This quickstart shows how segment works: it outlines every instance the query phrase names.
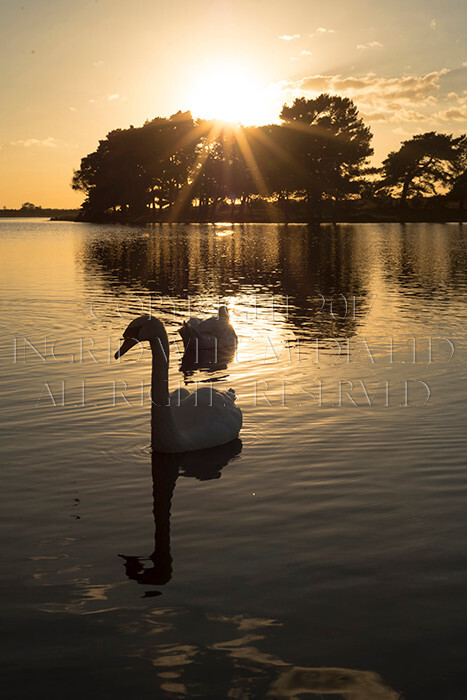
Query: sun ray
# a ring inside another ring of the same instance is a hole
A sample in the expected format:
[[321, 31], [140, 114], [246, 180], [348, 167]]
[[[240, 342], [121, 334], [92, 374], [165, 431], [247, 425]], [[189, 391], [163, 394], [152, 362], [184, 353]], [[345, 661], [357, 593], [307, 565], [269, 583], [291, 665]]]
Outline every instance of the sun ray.
[[[187, 202], [191, 199], [191, 195], [200, 174], [203, 166], [209, 155], [209, 150], [207, 148], [201, 150], [196, 159], [189, 173], [189, 180], [178, 192], [174, 203], [169, 213], [168, 223], [176, 221], [179, 214]], [[211, 125], [207, 134], [207, 143], [214, 143], [222, 129], [222, 123], [214, 121]], [[200, 132], [202, 136], [206, 135], [206, 123], [201, 123], [195, 131], [199, 138]]]
[[274, 221], [274, 211], [269, 199], [271, 195], [268, 189], [255, 158], [253, 152], [242, 128], [238, 128], [235, 132], [236, 139], [250, 173], [260, 194], [264, 199], [266, 208], [270, 217], [271, 221]]

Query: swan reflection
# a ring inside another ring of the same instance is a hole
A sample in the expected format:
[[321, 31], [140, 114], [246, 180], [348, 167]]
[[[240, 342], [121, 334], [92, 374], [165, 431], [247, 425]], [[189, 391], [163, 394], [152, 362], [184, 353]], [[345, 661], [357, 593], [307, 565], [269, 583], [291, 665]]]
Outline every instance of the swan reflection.
[[[170, 544], [170, 519], [172, 499], [176, 482], [179, 476], [190, 477], [202, 481], [220, 478], [222, 469], [241, 452], [242, 442], [237, 439], [221, 446], [189, 453], [171, 454], [153, 452], [152, 457], [153, 509], [155, 529], [154, 538], [154, 550], [149, 557], [132, 556], [120, 554], [123, 559], [127, 576], [140, 584], [159, 586], [168, 583], [172, 577], [172, 560]], [[160, 595], [159, 591], [147, 591], [145, 597]]]

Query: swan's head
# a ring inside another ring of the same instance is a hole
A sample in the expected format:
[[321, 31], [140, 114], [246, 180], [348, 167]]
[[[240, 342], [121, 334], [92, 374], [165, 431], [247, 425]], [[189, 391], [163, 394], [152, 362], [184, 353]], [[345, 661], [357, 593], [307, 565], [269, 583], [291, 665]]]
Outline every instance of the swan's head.
[[218, 314], [219, 319], [229, 320], [229, 312], [227, 306], [223, 305], [219, 307]]
[[154, 317], [149, 315], [144, 315], [133, 320], [126, 329], [123, 334], [123, 342], [120, 348], [115, 354], [115, 359], [119, 359], [122, 356], [136, 344], [145, 341], [151, 341], [159, 338], [163, 344], [168, 346], [167, 336], [164, 325], [161, 321]]

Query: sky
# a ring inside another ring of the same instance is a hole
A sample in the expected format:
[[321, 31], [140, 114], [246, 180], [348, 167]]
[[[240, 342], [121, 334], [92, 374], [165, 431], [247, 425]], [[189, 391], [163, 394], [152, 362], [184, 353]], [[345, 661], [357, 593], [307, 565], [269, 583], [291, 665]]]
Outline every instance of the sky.
[[195, 116], [224, 118], [245, 123], [277, 123], [281, 107], [298, 96], [314, 97], [323, 92], [351, 97], [374, 134], [374, 164], [379, 165], [389, 151], [398, 149], [401, 141], [419, 133], [435, 130], [458, 135], [467, 131], [467, 35], [465, 3], [458, 0], [393, 0], [387, 3], [367, 0], [317, 2], [312, 0], [170, 0], [0, 0], [0, 92], [2, 105], [0, 124], [0, 207], [17, 208], [27, 201], [45, 207], [78, 207], [84, 194], [72, 192], [70, 184], [74, 169], [79, 168], [81, 158], [93, 151], [111, 129], [142, 125], [148, 119], [190, 109]]

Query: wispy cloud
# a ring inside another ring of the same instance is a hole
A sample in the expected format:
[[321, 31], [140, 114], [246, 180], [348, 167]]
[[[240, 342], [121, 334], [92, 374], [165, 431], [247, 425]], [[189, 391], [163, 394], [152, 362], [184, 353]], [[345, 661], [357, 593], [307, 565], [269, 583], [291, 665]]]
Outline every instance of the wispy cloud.
[[40, 147], [53, 148], [57, 147], [57, 141], [52, 137], [48, 137], [45, 139], [30, 138], [28, 139], [15, 141], [10, 143], [11, 146], [31, 147], [35, 146]]
[[336, 30], [322, 27], [318, 27], [310, 36], [313, 37], [320, 34], [334, 34]]
[[371, 121], [412, 122], [423, 122], [432, 120], [432, 116], [413, 110], [409, 110], [402, 108], [392, 109], [383, 110], [385, 109], [376, 110], [372, 112], [368, 112], [364, 110], [361, 111], [361, 115], [365, 121]]
[[108, 101], [117, 101], [124, 102], [128, 101], [128, 98], [117, 93], [114, 93], [107, 96], [107, 98]]
[[290, 34], [283, 34], [285, 35], [280, 35], [278, 38], [285, 41], [289, 42], [300, 38], [300, 34], [288, 35]]
[[359, 50], [364, 50], [374, 48], [382, 48], [383, 44], [377, 41], [371, 41], [364, 44], [358, 44], [356, 48]]
[[312, 54], [312, 52], [308, 50], [302, 50], [300, 54], [302, 56], [311, 56]]
[[409, 131], [408, 131], [402, 127], [397, 127], [393, 129], [393, 133], [398, 135], [401, 136], [407, 136], [409, 137], [413, 135], [413, 132]]

